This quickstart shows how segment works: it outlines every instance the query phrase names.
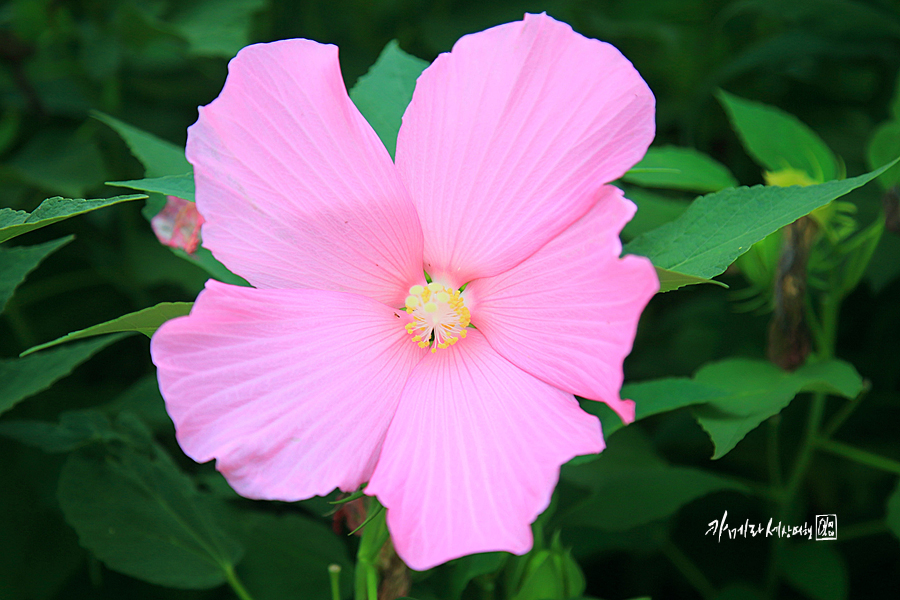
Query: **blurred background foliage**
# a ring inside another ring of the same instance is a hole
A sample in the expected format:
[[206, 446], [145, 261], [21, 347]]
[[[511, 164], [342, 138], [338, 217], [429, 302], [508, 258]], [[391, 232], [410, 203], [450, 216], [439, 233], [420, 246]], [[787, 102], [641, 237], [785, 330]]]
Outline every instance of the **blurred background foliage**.
[[[867, 149], [873, 134], [900, 111], [892, 106], [900, 63], [900, 3], [889, 0], [640, 0], [457, 1], [381, 0], [278, 1], [274, 0], [8, 0], [0, 8], [0, 206], [31, 211], [47, 196], [98, 197], [131, 192], [104, 186], [105, 181], [138, 179], [145, 173], [119, 136], [90, 113], [98, 110], [183, 147], [198, 106], [215, 99], [225, 79], [227, 60], [246, 44], [300, 36], [339, 45], [345, 81], [352, 86], [392, 38], [407, 52], [430, 61], [462, 35], [543, 10], [585, 35], [612, 42], [635, 64], [657, 97], [657, 144], [695, 147], [728, 166], [742, 185], [762, 184], [762, 172], [747, 156], [714, 95], [718, 88], [784, 109], [810, 126], [841, 159], [849, 175], [868, 171]], [[30, 245], [74, 234], [74, 241], [47, 258], [17, 291], [0, 318], [0, 358], [11, 358], [34, 345], [163, 301], [192, 301], [207, 274], [158, 244], [136, 201], [76, 217], [28, 235]], [[690, 503], [664, 519], [618, 531], [566, 526], [543, 552], [580, 563], [587, 597], [624, 598], [645, 595], [657, 598], [700, 597], [705, 579], [728, 598], [754, 598], [746, 588], [765, 580], [772, 540], [746, 539], [717, 543], [703, 533], [726, 509], [734, 518], [761, 521], [777, 516], [764, 504], [735, 491], [720, 491]], [[185, 591], [154, 586], [112, 571], [83, 549], [60, 511], [55, 492], [64, 458], [0, 437], [0, 598], [47, 600], [53, 598], [229, 598], [231, 590]], [[823, 592], [802, 583], [775, 587], [781, 597], [845, 598], [851, 589], [854, 597], [900, 597], [900, 546], [884, 524], [885, 503], [897, 478], [829, 456], [816, 456], [803, 499], [802, 515], [838, 512], [839, 540], [814, 561], [811, 579], [828, 576]], [[732, 290], [699, 285], [653, 299], [625, 369], [629, 380], [690, 375], [706, 362], [732, 356], [765, 358], [768, 313], [743, 310], [733, 292], [746, 286], [738, 276], [724, 275]], [[837, 356], [854, 364], [871, 386], [864, 408], [849, 418], [841, 435], [881, 454], [900, 458], [896, 423], [900, 422], [900, 296], [898, 235], [887, 233], [877, 249], [865, 281], [846, 301], [841, 314]], [[102, 350], [58, 385], [18, 405], [3, 418], [55, 421], [62, 411], [129, 402], [181, 466], [215, 491], [220, 484], [210, 465], [196, 466], [180, 454], [154, 385], [147, 339], [134, 335]], [[672, 462], [745, 481], [766, 480], [766, 424], [715, 463], [709, 439], [686, 410], [644, 419], [625, 442]], [[440, 569], [413, 589], [423, 597], [446, 597], [441, 590], [474, 596], [495, 587], [488, 574], [498, 565], [475, 562]], [[800, 440], [806, 416], [804, 402], [794, 402], [778, 417], [786, 453]], [[879, 212], [884, 189], [872, 184], [848, 196], [861, 223], [871, 222]], [[329, 598], [328, 589], [305, 589], [301, 583], [292, 598]], [[320, 516], [327, 507], [314, 501], [299, 510]], [[294, 509], [273, 503], [260, 510], [281, 514]], [[686, 193], [657, 193], [673, 201], [687, 201]], [[273, 557], [291, 568], [276, 542]], [[562, 484], [559, 496], [580, 493]], [[342, 540], [351, 554], [356, 539]]]

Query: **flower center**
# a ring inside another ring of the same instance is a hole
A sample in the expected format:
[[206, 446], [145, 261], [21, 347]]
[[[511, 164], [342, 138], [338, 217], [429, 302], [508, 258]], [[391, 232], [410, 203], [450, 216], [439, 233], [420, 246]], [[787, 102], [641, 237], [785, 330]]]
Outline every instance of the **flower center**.
[[406, 330], [412, 336], [412, 341], [417, 342], [420, 347], [424, 348], [430, 345], [432, 354], [439, 348], [444, 349], [458, 342], [460, 338], [466, 338], [466, 328], [470, 322], [470, 314], [458, 290], [449, 289], [438, 283], [430, 283], [426, 286], [415, 285], [410, 288], [410, 295], [405, 299], [406, 310], [414, 320], [406, 325]]

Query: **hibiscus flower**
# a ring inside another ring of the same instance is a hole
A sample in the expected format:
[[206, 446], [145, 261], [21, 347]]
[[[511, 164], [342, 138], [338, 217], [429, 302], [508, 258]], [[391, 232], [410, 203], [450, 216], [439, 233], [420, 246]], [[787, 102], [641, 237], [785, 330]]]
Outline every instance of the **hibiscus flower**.
[[626, 422], [634, 419], [633, 403], [619, 398], [623, 360], [630, 351], [641, 311], [659, 286], [648, 260], [621, 254], [618, 233], [636, 209], [611, 183], [642, 157], [654, 134], [654, 97], [632, 65], [611, 45], [583, 37], [546, 15], [526, 15], [525, 19], [463, 37], [421, 74], [399, 132], [395, 162], [346, 94], [335, 47], [299, 39], [249, 46], [232, 59], [224, 88], [189, 130], [187, 157], [194, 167], [197, 206], [204, 219], [203, 242], [223, 264], [255, 286], [249, 289], [210, 281], [187, 316], [164, 323], [151, 342], [162, 393], [184, 452], [199, 463], [212, 460], [238, 493], [250, 498], [294, 501], [362, 485], [387, 508], [387, 523], [398, 554], [414, 569], [425, 569], [469, 553], [504, 550], [522, 555], [532, 546], [531, 522], [548, 506], [562, 464], [578, 455], [602, 451], [604, 444], [599, 419], [581, 410], [575, 396], [608, 403]]

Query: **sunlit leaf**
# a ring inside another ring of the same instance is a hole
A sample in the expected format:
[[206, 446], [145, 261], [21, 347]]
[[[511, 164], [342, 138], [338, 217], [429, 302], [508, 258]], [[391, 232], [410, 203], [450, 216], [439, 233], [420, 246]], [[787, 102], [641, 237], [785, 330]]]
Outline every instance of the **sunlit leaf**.
[[787, 224], [871, 181], [893, 164], [888, 164], [872, 172], [852, 178], [804, 187], [794, 186], [785, 188], [773, 186], [742, 187], [725, 190], [696, 199], [682, 216], [672, 222], [640, 236], [624, 247], [626, 253], [648, 256], [656, 266], [688, 275], [711, 278], [722, 273], [739, 256], [748, 250], [751, 245]]
[[39, 265], [41, 261], [55, 251], [72, 240], [72, 236], [63, 238], [40, 244], [29, 246], [6, 247], [0, 246], [0, 313], [4, 309], [7, 302], [15, 290], [24, 280], [31, 271]]
[[148, 192], [175, 196], [190, 201], [194, 201], [195, 195], [194, 179], [192, 173], [185, 173], [187, 174], [166, 176], [155, 178], [149, 178], [137, 180], [117, 181], [106, 182], [108, 185], [128, 188]]
[[795, 117], [777, 108], [741, 98], [720, 90], [717, 95], [748, 153], [767, 171], [779, 171], [789, 168], [799, 169], [804, 172], [814, 181], [828, 181], [838, 177], [838, 166], [836, 157], [817, 134]]
[[130, 313], [109, 321], [67, 334], [59, 338], [31, 348], [22, 353], [23, 357], [42, 350], [61, 344], [85, 338], [113, 333], [126, 332], [134, 332], [141, 333], [149, 337], [165, 322], [173, 318], [189, 314], [193, 302], [164, 302], [154, 306]]
[[[725, 166], [697, 150], [672, 146], [650, 148], [643, 159], [621, 178], [626, 182], [648, 187], [685, 190], [703, 193], [713, 192], [739, 185], [737, 181]], [[664, 170], [642, 172], [643, 169], [666, 169]]]
[[49, 225], [65, 219], [122, 202], [148, 198], [143, 194], [134, 194], [101, 199], [76, 199], [56, 197], [46, 199], [30, 214], [24, 211], [17, 211], [7, 208], [0, 209], [0, 242]]
[[634, 187], [627, 187], [625, 191], [625, 196], [637, 205], [638, 209], [633, 218], [626, 224], [621, 233], [622, 241], [629, 241], [642, 234], [657, 228], [680, 217], [689, 207], [689, 202], [665, 197], [653, 192]]
[[720, 282], [713, 280], [668, 270], [662, 268], [657, 266], [656, 270], [660, 283], [660, 293], [676, 290], [684, 286], [700, 284], [713, 284], [718, 286], [727, 288], [728, 286]]
[[375, 63], [366, 74], [361, 77], [350, 92], [351, 99], [379, 136], [392, 157], [395, 153], [397, 138], [403, 114], [412, 97], [416, 80], [428, 63], [401, 50], [396, 41], [391, 41], [386, 46]]

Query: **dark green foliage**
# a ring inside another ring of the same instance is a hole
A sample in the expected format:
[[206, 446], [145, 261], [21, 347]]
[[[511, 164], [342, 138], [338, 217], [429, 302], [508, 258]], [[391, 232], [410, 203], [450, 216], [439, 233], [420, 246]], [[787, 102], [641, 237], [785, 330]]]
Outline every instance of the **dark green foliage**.
[[[608, 448], [600, 457], [579, 457], [564, 468], [552, 504], [534, 525], [535, 549], [521, 558], [502, 553], [468, 556], [412, 577], [408, 597], [426, 600], [582, 598], [831, 599], [899, 596], [900, 496], [896, 424], [900, 418], [900, 237], [890, 212], [900, 196], [900, 166], [877, 172], [900, 155], [900, 14], [895, 4], [877, 0], [696, 0], [501, 2], [175, 0], [10, 0], [0, 12], [0, 456], [0, 541], [0, 597], [14, 600], [235, 598], [228, 581], [239, 580], [254, 599], [331, 599], [328, 565], [341, 565], [341, 597], [353, 595], [358, 537], [335, 532], [326, 499], [292, 504], [254, 502], [236, 496], [211, 465], [195, 465], [177, 446], [143, 336], [74, 339], [117, 331], [151, 333], [164, 319], [185, 312], [208, 276], [244, 285], [203, 247], [193, 256], [159, 246], [147, 223], [170, 194], [193, 200], [192, 167], [184, 157], [185, 130], [222, 87], [229, 59], [245, 44], [299, 36], [337, 44], [351, 97], [393, 156], [404, 107], [424, 66], [461, 36], [543, 9], [581, 33], [616, 44], [646, 78], [657, 99], [657, 138], [648, 156], [619, 182], [640, 210], [622, 234], [628, 251], [653, 256], [665, 290], [685, 289], [655, 297], [642, 319], [622, 394], [636, 401], [637, 423], [626, 427], [602, 403], [582, 403], [603, 422]], [[813, 315], [837, 314], [831, 353], [816, 349], [807, 365], [787, 374], [764, 360], [772, 301], [734, 303], [750, 294], [733, 260], [770, 234], [768, 285], [783, 247], [779, 228], [840, 196], [844, 229], [834, 230], [834, 246], [813, 248], [808, 295]], [[814, 523], [816, 514], [838, 514], [837, 541], [741, 537], [717, 540], [705, 532], [726, 510], [731, 527], [750, 522]], [[814, 187], [758, 190], [764, 172], [792, 168], [821, 184]], [[19, 358], [21, 352], [73, 341]], [[698, 285], [714, 277], [730, 287]], [[806, 439], [817, 414], [816, 435]]]

